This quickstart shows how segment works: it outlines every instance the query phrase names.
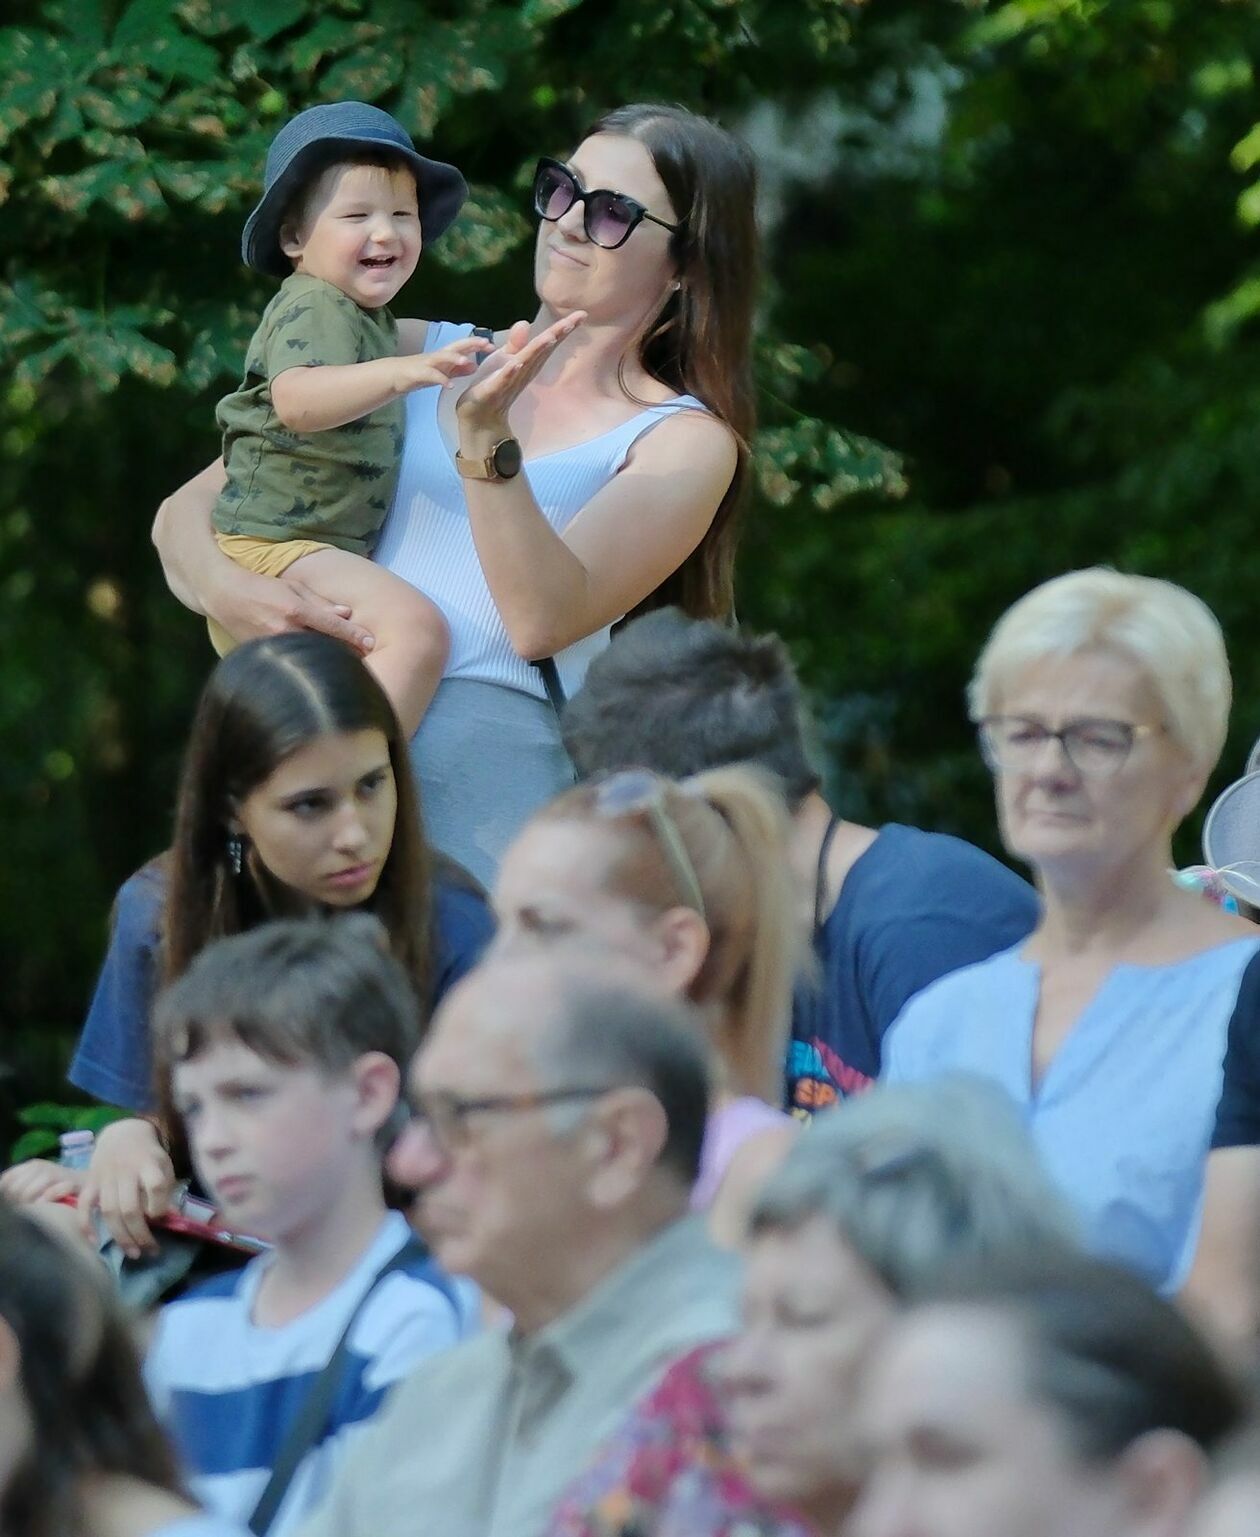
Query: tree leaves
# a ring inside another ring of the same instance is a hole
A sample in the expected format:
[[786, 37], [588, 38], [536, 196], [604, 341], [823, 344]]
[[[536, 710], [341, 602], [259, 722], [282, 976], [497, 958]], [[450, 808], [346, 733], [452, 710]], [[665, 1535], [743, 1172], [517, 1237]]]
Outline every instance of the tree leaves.
[[432, 260], [451, 271], [465, 273], [493, 267], [528, 237], [531, 227], [521, 212], [519, 200], [486, 185], [474, 185], [457, 221], [429, 253]]
[[15, 131], [50, 115], [57, 104], [59, 83], [66, 66], [65, 52], [53, 37], [43, 32], [34, 33], [8, 28], [0, 32], [0, 120], [0, 145], [4, 145]]
[[812, 418], [804, 418], [791, 426], [767, 428], [756, 434], [754, 464], [760, 492], [772, 506], [785, 507], [805, 491], [817, 509], [828, 512], [848, 498], [861, 494], [900, 498], [908, 491], [900, 456], [872, 440]]

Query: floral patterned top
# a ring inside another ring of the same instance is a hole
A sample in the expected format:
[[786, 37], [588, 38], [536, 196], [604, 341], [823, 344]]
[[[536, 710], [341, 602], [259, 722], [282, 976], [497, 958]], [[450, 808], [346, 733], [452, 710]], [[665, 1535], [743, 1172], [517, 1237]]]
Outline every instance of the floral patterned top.
[[769, 1504], [753, 1490], [733, 1457], [717, 1386], [716, 1359], [723, 1342], [703, 1345], [674, 1364], [651, 1393], [641, 1401], [562, 1500], [548, 1529], [548, 1537], [817, 1537], [802, 1517], [785, 1507]]

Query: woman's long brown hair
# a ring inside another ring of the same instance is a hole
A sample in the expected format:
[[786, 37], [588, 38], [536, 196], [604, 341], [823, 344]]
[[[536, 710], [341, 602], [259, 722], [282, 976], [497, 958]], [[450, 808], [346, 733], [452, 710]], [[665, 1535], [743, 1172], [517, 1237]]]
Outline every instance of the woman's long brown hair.
[[760, 273], [759, 244], [755, 217], [756, 173], [752, 153], [726, 130], [680, 106], [634, 103], [600, 116], [584, 137], [606, 132], [636, 138], [648, 152], [683, 226], [670, 240], [679, 284], [639, 347], [640, 362], [653, 377], [677, 392], [694, 395], [731, 429], [737, 445], [737, 464], [732, 480], [702, 541], [677, 571], [639, 606], [638, 612], [674, 603], [692, 617], [726, 619], [733, 615], [733, 579], [740, 515], [748, 490], [750, 444], [755, 425], [755, 399], [751, 362], [753, 315]]
[[386, 737], [398, 800], [393, 840], [375, 893], [364, 906], [381, 920], [389, 935], [392, 953], [406, 969], [426, 1010], [432, 995], [431, 864], [422, 833], [406, 743], [388, 698], [356, 653], [342, 643], [315, 632], [296, 632], [247, 642], [224, 657], [212, 672], [199, 702], [185, 753], [178, 795], [163, 924], [163, 981], [178, 977], [210, 940], [242, 931], [277, 914], [277, 889], [248, 862], [235, 875], [229, 858], [229, 827], [237, 806], [295, 751], [322, 736], [377, 728]]
[[21, 1389], [31, 1424], [31, 1446], [0, 1493], [0, 1531], [22, 1537], [85, 1537], [96, 1528], [84, 1483], [93, 1475], [112, 1474], [133, 1478], [173, 1494], [182, 1494], [174, 1455], [156, 1422], [141, 1379], [138, 1354], [122, 1311], [110, 1293], [106, 1273], [36, 1222], [0, 1201], [0, 1316], [17, 1341]]

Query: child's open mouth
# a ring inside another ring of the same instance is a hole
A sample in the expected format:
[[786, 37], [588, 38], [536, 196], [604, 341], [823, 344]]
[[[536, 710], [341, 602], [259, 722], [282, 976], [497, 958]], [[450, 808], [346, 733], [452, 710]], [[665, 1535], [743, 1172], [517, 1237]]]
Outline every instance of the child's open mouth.
[[395, 264], [397, 258], [393, 256], [386, 256], [384, 257], [367, 257], [361, 259], [361, 264], [371, 268], [378, 268], [382, 269], [387, 268]]

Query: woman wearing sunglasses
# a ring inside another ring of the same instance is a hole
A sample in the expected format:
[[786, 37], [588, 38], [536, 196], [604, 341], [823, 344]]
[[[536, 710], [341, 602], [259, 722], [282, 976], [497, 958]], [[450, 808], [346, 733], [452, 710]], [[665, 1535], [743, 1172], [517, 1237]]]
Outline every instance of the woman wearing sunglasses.
[[[529, 813], [572, 779], [547, 694], [572, 693], [617, 619], [648, 601], [674, 601], [696, 616], [724, 616], [731, 610], [737, 510], [745, 490], [753, 412], [749, 351], [757, 272], [754, 168], [748, 152], [721, 128], [680, 108], [639, 104], [607, 113], [568, 157], [539, 162], [534, 190], [536, 318], [497, 333], [497, 347], [470, 382], [408, 395], [405, 451], [395, 502], [374, 557], [422, 590], [443, 612], [452, 633], [447, 675], [412, 745], [435, 844], [489, 882], [501, 851]], [[363, 629], [295, 583], [246, 573], [218, 553], [209, 532], [209, 512], [223, 475], [217, 463], [163, 504], [154, 532], [172, 590], [237, 635], [308, 625], [366, 645]], [[419, 352], [470, 333], [467, 324], [401, 322], [400, 345]], [[530, 665], [554, 656], [553, 675]]]
[[885, 1078], [918, 1081], [961, 1070], [997, 1080], [1022, 1109], [1049, 1172], [1079, 1211], [1087, 1244], [1169, 1291], [1183, 1284], [1193, 1254], [1228, 1029], [1244, 973], [1260, 946], [1257, 929], [1172, 880], [1171, 834], [1198, 802], [1225, 740], [1231, 688], [1220, 626], [1201, 600], [1171, 583], [1097, 568], [1058, 577], [1021, 598], [999, 621], [977, 665], [969, 696], [984, 756], [994, 775], [1000, 829], [1008, 851], [1033, 867], [1042, 903], [1040, 922], [1026, 942], [930, 985], [907, 1004], [885, 1040]]
[[693, 1206], [709, 1210], [713, 1235], [725, 1243], [738, 1242], [751, 1199], [790, 1143], [795, 1123], [780, 1111], [792, 986], [806, 941], [786, 858], [787, 821], [781, 801], [758, 772], [744, 767], [705, 772], [679, 784], [640, 769], [570, 789], [533, 816], [504, 856], [493, 898], [500, 926], [494, 949], [500, 953], [527, 953], [572, 943], [629, 958], [665, 989], [688, 998], [707, 1024], [715, 1057], [714, 1109], [708, 1125]]

